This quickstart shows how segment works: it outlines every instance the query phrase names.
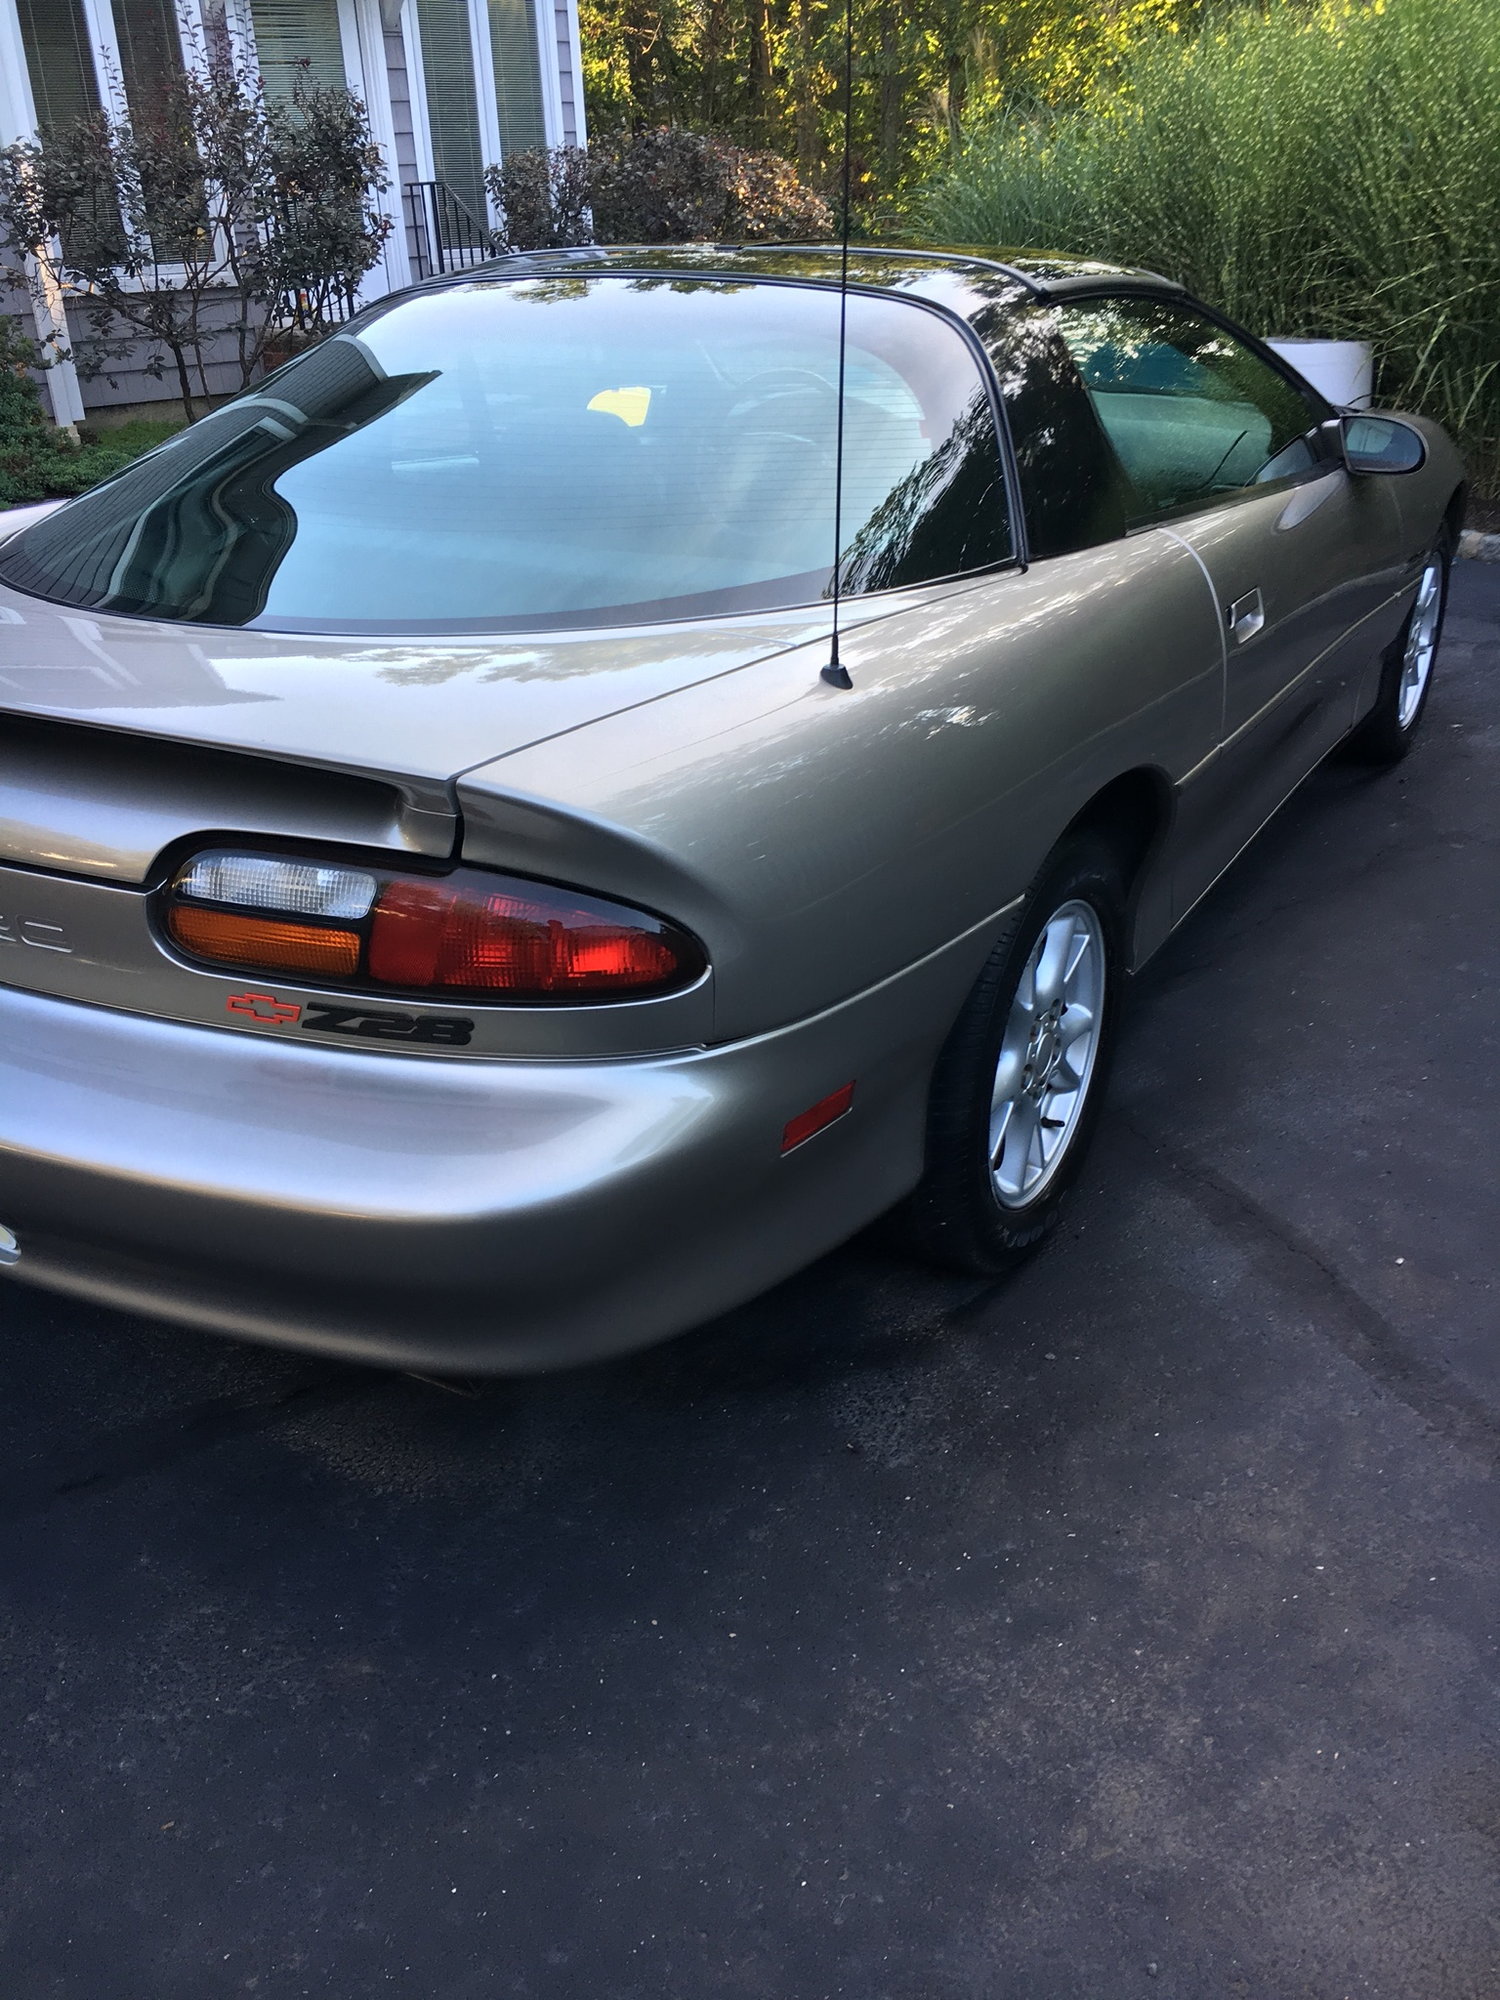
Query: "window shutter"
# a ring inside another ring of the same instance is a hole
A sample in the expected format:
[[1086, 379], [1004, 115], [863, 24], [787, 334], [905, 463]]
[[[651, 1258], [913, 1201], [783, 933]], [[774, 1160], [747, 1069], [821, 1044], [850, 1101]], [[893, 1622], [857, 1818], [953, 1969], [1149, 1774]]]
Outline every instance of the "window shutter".
[[436, 175], [481, 224], [488, 213], [482, 176], [483, 165], [468, 0], [418, 0], [417, 6], [426, 101]]
[[19, 24], [37, 119], [41, 127], [66, 125], [99, 109], [97, 87], [80, 0], [18, 0]]
[[112, 8], [127, 108], [143, 118], [148, 112], [163, 80], [182, 74], [184, 65], [181, 32], [173, 0], [113, 0]]
[[336, 0], [251, 0], [251, 14], [259, 65], [268, 98], [274, 102], [289, 103], [299, 78], [316, 87], [340, 89], [348, 87]]
[[532, 0], [487, 0], [502, 145], [507, 154], [545, 145], [545, 137], [535, 13]]

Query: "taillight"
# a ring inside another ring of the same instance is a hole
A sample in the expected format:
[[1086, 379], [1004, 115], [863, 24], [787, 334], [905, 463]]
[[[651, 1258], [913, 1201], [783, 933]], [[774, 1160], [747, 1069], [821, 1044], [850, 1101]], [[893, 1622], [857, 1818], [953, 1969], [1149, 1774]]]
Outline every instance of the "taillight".
[[272, 855], [214, 852], [197, 856], [179, 871], [165, 894], [165, 927], [176, 946], [198, 960], [239, 970], [296, 975], [308, 983], [412, 993], [443, 993], [512, 1002], [549, 1003], [645, 997], [689, 985], [705, 970], [702, 949], [689, 935], [654, 915], [550, 885], [467, 869], [429, 876], [324, 864]]

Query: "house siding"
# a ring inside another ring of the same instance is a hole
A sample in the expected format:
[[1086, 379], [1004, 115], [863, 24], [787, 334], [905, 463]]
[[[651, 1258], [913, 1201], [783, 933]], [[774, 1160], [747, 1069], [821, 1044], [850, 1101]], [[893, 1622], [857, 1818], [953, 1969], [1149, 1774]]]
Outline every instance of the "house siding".
[[[123, 358], [106, 363], [97, 373], [86, 375], [91, 333], [88, 320], [79, 308], [69, 305], [68, 316], [71, 343], [80, 367], [80, 384], [85, 410], [106, 410], [124, 405], [179, 400], [181, 392], [175, 365], [168, 351], [145, 341], [133, 341]], [[232, 327], [237, 312], [233, 300], [211, 301], [205, 307], [205, 320], [222, 328], [205, 346], [207, 392], [214, 399], [234, 394], [243, 386]], [[160, 357], [161, 373], [146, 371], [154, 353]], [[193, 384], [195, 397], [203, 392], [194, 369]]]
[[[404, 242], [409, 258], [418, 250], [408, 205], [400, 192], [421, 178], [413, 101], [415, 81], [408, 68], [399, 10], [382, 7], [378, 46], [384, 60], [390, 111], [386, 150], [399, 232], [391, 247]], [[540, 61], [555, 66], [551, 79], [544, 77], [544, 99], [551, 97], [560, 111], [558, 136], [564, 144], [584, 144], [586, 135], [575, 0], [552, 0], [553, 33], [540, 35]], [[120, 361], [78, 384], [85, 409], [101, 409], [176, 399], [179, 393], [174, 371], [147, 373], [153, 350], [142, 341]], [[21, 78], [0, 75], [0, 144], [30, 136], [29, 95]], [[239, 370], [232, 357], [232, 336], [225, 334], [209, 357], [208, 388], [215, 397], [239, 389]], [[0, 0], [0, 53], [21, 48], [17, 0]], [[0, 284], [0, 310], [30, 319], [29, 300]], [[87, 325], [80, 313], [69, 308], [69, 328], [76, 352], [87, 353]], [[209, 33], [224, 33], [222, 0], [204, 0]], [[386, 282], [403, 281], [399, 257], [386, 257]], [[50, 391], [58, 383], [42, 377]]]
[[[396, 157], [390, 164], [390, 170], [399, 190], [403, 191], [421, 177], [417, 151], [416, 122], [412, 99], [413, 83], [408, 66], [404, 37], [398, 27], [387, 27], [383, 37]], [[402, 198], [399, 226], [403, 232], [410, 269], [419, 269], [420, 243], [412, 223], [410, 205]]]
[[566, 0], [554, 0], [554, 29], [562, 128], [562, 144], [576, 146], [586, 143], [586, 135], [576, 5]]

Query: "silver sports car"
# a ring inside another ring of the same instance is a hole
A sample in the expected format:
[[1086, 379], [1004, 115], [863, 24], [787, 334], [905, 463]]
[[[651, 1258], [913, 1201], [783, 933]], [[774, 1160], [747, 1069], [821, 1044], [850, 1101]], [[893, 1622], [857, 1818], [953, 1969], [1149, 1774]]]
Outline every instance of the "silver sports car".
[[528, 1370], [645, 1344], [753, 1295], [889, 1210], [914, 1250], [967, 1271], [998, 1272], [1052, 1228], [1099, 1114], [1123, 988], [1311, 767], [1343, 739], [1378, 761], [1402, 756], [1425, 707], [1464, 492], [1463, 465], [1434, 423], [1336, 411], [1261, 344], [1159, 277], [1076, 260], [856, 249], [842, 296], [836, 251], [691, 247], [519, 256], [394, 296], [90, 494], [8, 517], [0, 549], [0, 1259], [14, 1277], [249, 1337], [436, 1370]]

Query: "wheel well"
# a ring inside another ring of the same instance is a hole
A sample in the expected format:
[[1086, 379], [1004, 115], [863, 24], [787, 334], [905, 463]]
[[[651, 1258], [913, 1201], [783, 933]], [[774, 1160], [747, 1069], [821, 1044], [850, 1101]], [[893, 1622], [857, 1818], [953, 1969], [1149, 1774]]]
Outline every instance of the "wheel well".
[[1165, 829], [1171, 814], [1171, 786], [1160, 772], [1143, 767], [1122, 774], [1096, 794], [1070, 824], [1069, 832], [1085, 830], [1100, 832], [1110, 841], [1125, 868], [1127, 887], [1133, 897], [1146, 864]]
[[1444, 522], [1455, 550], [1464, 527], [1469, 491], [1468, 484], [1464, 483], [1455, 490], [1445, 511]]

